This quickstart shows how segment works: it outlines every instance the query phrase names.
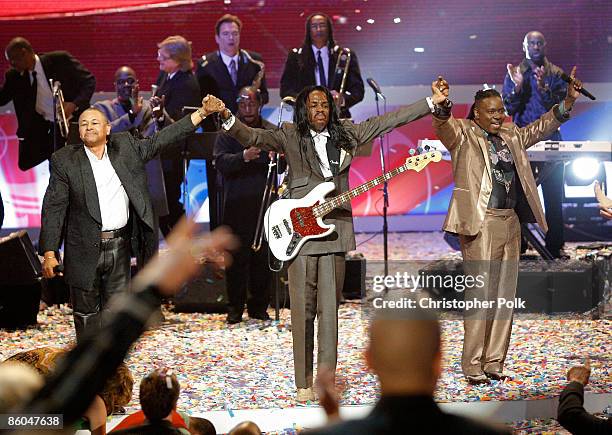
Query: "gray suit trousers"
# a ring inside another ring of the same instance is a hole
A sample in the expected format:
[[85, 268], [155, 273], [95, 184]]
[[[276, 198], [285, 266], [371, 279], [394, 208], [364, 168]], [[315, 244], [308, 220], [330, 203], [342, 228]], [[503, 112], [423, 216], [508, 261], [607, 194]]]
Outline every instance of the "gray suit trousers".
[[315, 317], [318, 318], [318, 349], [317, 364], [335, 371], [337, 356], [338, 328], [338, 308], [344, 280], [345, 260], [345, 253], [332, 253], [319, 255], [299, 255], [291, 263], [288, 268], [289, 287], [291, 306], [291, 317], [295, 378], [297, 388], [307, 388], [313, 386], [314, 323]]

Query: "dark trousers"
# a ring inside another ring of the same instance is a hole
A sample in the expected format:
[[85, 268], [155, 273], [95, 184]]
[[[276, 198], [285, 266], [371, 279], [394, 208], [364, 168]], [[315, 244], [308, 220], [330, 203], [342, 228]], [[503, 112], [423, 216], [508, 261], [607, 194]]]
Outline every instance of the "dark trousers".
[[129, 238], [119, 237], [100, 241], [100, 252], [96, 272], [96, 276], [92, 288], [87, 289], [75, 287], [70, 288], [77, 342], [81, 341], [85, 333], [90, 333], [101, 328], [107, 320], [109, 312], [108, 307], [108, 302], [113, 295], [127, 290], [130, 279], [130, 257]]
[[159, 222], [162, 233], [165, 237], [169, 234], [174, 226], [185, 213], [183, 205], [180, 201], [182, 196], [181, 185], [184, 181], [183, 166], [183, 160], [178, 157], [173, 159], [163, 159], [162, 164], [168, 211], [168, 215], [160, 217]]
[[337, 359], [338, 325], [338, 307], [344, 279], [345, 261], [344, 253], [334, 253], [321, 255], [298, 255], [290, 264], [288, 268], [289, 287], [291, 306], [291, 325], [292, 331], [295, 381], [297, 388], [308, 388], [313, 386], [313, 380], [314, 326], [315, 316], [318, 320], [318, 349], [317, 364], [335, 371]]
[[232, 253], [233, 260], [231, 265], [226, 271], [226, 278], [228, 297], [228, 310], [230, 315], [241, 316], [246, 302], [249, 315], [258, 315], [267, 309], [269, 300], [269, 291], [270, 271], [268, 265], [268, 249], [265, 242], [257, 253], [250, 248], [252, 240], [241, 236], [241, 247], [237, 251]]
[[[564, 164], [561, 162], [535, 162], [530, 164], [535, 176], [538, 177], [544, 170], [547, 174], [539, 184], [541, 185], [544, 202], [546, 222], [549, 228], [545, 238], [545, 245], [548, 251], [555, 257], [559, 257], [560, 251], [563, 247], [565, 241], [564, 236], [564, 226], [562, 208], [564, 184]], [[521, 252], [525, 252], [527, 248], [527, 239], [522, 237]]]

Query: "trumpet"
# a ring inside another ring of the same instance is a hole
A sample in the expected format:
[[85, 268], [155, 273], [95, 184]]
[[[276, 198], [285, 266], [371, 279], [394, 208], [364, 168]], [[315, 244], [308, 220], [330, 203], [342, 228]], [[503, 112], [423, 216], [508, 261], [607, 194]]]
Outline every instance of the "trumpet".
[[252, 86], [256, 89], [259, 90], [261, 86], [263, 79], [265, 75], [265, 64], [261, 61], [256, 60], [245, 50], [240, 50], [249, 61], [259, 66], [261, 71], [258, 71], [252, 82]]
[[[278, 153], [273, 153], [273, 155], [269, 162], [266, 183], [259, 212], [252, 245], [251, 244], [251, 249], [256, 252], [260, 250], [262, 244], [264, 233], [264, 227], [263, 229], [265, 212], [273, 201], [273, 194], [281, 195], [282, 186], [277, 188], [278, 174], [278, 162], [279, 158]], [[287, 96], [281, 101], [277, 126], [280, 127], [282, 122], [282, 115], [284, 106], [286, 105], [294, 106], [296, 99], [290, 96]]]
[[58, 126], [60, 133], [63, 138], [67, 138], [69, 131], [69, 118], [67, 118], [64, 108], [64, 100], [63, 93], [61, 87], [61, 83], [52, 79], [49, 79], [55, 103], [55, 120]]
[[[335, 68], [334, 83], [335, 86], [335, 78], [341, 74], [342, 76], [340, 87], [338, 91], [340, 94], [344, 93], [347, 78], [351, 60], [351, 50], [346, 47], [339, 47], [337, 44], [334, 48], [334, 52], [339, 51]], [[329, 88], [333, 90], [333, 87]]]

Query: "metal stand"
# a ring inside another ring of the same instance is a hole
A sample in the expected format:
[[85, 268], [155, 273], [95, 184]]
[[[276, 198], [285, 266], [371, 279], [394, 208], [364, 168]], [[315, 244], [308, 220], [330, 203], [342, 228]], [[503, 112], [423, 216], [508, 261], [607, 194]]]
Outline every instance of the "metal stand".
[[[385, 179], [382, 186], [383, 200], [383, 239], [384, 261], [384, 275], [388, 276], [388, 209], [389, 205], [388, 186], [387, 180]], [[386, 167], [384, 147], [384, 140], [385, 134], [381, 134], [379, 137], [380, 145], [379, 149], [380, 151], [380, 160], [381, 170], [384, 175], [387, 172]], [[385, 107], [385, 113], [386, 111], [386, 101], [385, 97], [377, 92], [375, 92], [375, 97], [377, 113], [377, 117], [381, 115], [379, 105], [379, 96], [383, 99]]]

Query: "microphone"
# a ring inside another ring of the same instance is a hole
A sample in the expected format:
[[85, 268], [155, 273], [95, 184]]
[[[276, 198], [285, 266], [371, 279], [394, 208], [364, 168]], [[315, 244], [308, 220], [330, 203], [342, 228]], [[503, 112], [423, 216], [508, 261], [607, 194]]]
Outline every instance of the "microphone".
[[367, 78], [367, 82], [373, 90], [375, 92], [376, 96], [380, 96], [383, 99], [385, 99], [385, 97], [383, 93], [381, 91], [380, 87], [377, 83], [373, 78]]
[[53, 268], [54, 273], [63, 273], [64, 271], [64, 266], [63, 264], [59, 264]]
[[[596, 100], [596, 97], [594, 96], [584, 88], [581, 88], [578, 92], [592, 100]], [[560, 75], [560, 78], [567, 83], [570, 84], [572, 83], [572, 79], [565, 73], [563, 71]]]

